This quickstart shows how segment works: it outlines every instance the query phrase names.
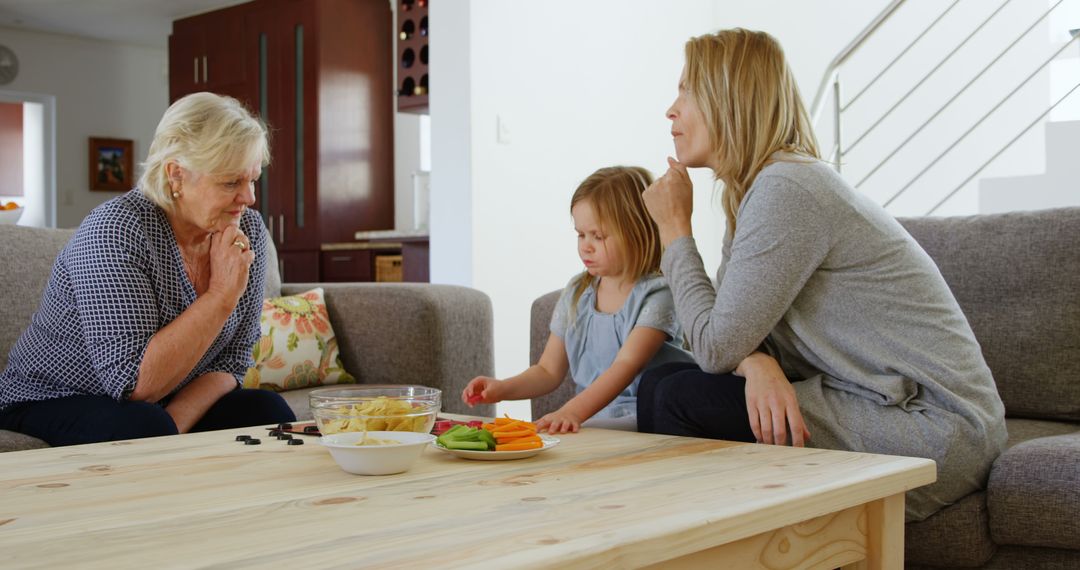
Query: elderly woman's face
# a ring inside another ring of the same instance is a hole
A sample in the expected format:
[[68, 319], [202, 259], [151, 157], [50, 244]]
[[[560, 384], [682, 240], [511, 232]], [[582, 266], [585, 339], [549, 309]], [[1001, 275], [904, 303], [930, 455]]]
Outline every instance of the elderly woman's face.
[[667, 118], [672, 121], [671, 132], [675, 147], [677, 160], [688, 167], [709, 167], [713, 153], [710, 146], [709, 135], [703, 115], [688, 88], [685, 67], [679, 79], [678, 96], [666, 113]]
[[216, 232], [224, 230], [228, 225], [238, 225], [245, 210], [255, 203], [254, 185], [261, 173], [261, 166], [255, 165], [245, 170], [228, 173], [215, 173], [199, 174], [185, 171], [182, 195], [177, 201], [176, 215], [187, 223], [198, 227], [208, 232]]

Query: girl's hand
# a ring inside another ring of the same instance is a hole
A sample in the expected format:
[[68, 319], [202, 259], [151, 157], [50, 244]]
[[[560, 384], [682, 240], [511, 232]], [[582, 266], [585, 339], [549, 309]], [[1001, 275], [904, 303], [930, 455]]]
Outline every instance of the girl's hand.
[[745, 388], [748, 415], [752, 431], [759, 442], [769, 444], [786, 445], [789, 426], [791, 431], [791, 444], [795, 447], [803, 447], [806, 439], [810, 439], [810, 434], [805, 425], [794, 390], [776, 360], [764, 353], [754, 353], [741, 362], [734, 373], [746, 379]]
[[665, 247], [678, 238], [691, 235], [691, 216], [693, 208], [692, 184], [685, 166], [673, 158], [668, 157], [669, 168], [665, 174], [659, 178], [642, 194], [647, 210], [657, 225], [662, 243]]
[[[250, 248], [250, 241], [237, 226], [229, 225], [223, 231], [212, 234], [210, 249], [210, 281], [208, 291], [219, 295], [227, 302], [230, 312], [234, 308], [247, 287], [250, 267], [254, 260], [254, 254]], [[242, 243], [244, 247], [237, 245]]]
[[462, 393], [462, 401], [470, 407], [476, 404], [481, 403], [487, 404], [496, 403], [502, 400], [501, 393], [501, 382], [495, 378], [480, 376], [470, 381], [464, 389]]
[[560, 409], [544, 416], [536, 422], [537, 431], [545, 431], [548, 433], [557, 433], [578, 432], [583, 420], [574, 414], [562, 409]]

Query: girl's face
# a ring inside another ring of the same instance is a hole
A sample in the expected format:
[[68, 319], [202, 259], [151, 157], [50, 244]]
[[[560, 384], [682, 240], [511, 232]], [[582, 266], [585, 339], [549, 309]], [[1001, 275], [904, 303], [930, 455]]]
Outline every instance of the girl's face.
[[590, 275], [597, 277], [619, 277], [623, 272], [622, 261], [619, 252], [619, 247], [615, 238], [604, 233], [601, 227], [593, 206], [589, 200], [581, 200], [573, 206], [571, 212], [577, 234], [578, 254]]
[[257, 164], [244, 171], [221, 174], [205, 174], [199, 175], [183, 170], [184, 183], [181, 188], [182, 196], [176, 202], [176, 213], [179, 218], [188, 224], [199, 228], [207, 232], [220, 232], [230, 225], [238, 225], [245, 210], [255, 203], [254, 185], [261, 172], [261, 168]]
[[671, 132], [675, 147], [677, 161], [688, 167], [712, 167], [713, 158], [714, 154], [710, 145], [709, 134], [704, 117], [693, 96], [689, 91], [686, 81], [686, 72], [684, 67], [680, 79], [678, 89], [678, 96], [666, 113], [667, 118], [672, 121]]

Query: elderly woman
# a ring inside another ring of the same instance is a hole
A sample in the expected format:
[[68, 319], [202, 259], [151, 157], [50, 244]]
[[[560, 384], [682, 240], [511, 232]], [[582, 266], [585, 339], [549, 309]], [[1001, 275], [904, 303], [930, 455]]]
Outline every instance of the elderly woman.
[[59, 255], [39, 308], [30, 325], [11, 350], [7, 367], [0, 376], [0, 428], [32, 435], [58, 446], [293, 421], [294, 415], [279, 395], [266, 391], [241, 389], [241, 380], [252, 361], [251, 348], [257, 340], [268, 243], [259, 214], [249, 209], [255, 200], [253, 186], [269, 159], [266, 127], [234, 99], [199, 92], [178, 100], [167, 110], [157, 128], [138, 188], [94, 208]]
[[[930, 458], [938, 463], [938, 482], [908, 493], [908, 519], [921, 519], [984, 485], [991, 463], [1005, 445], [1004, 409], [971, 328], [933, 261], [888, 213], [849, 185], [819, 157], [807, 115], [779, 44], [766, 33], [735, 29], [691, 39], [686, 46], [686, 61], [675, 102], [667, 112], [677, 155], [666, 174], [643, 195], [665, 246], [661, 267], [672, 289], [676, 311], [699, 365], [659, 367], [642, 379], [638, 400], [641, 431], [785, 444], [803, 445]], [[692, 188], [686, 167], [708, 167], [723, 184], [723, 203], [728, 228], [715, 288], [705, 271], [691, 231]]]

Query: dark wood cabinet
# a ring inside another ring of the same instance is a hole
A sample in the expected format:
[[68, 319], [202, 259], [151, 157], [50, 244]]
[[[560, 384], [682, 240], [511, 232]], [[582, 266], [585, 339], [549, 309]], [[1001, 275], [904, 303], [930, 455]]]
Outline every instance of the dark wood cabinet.
[[372, 250], [335, 250], [322, 252], [322, 264], [321, 281], [328, 282], [368, 282], [374, 280]]
[[320, 281], [329, 282], [361, 282], [380, 281], [429, 282], [428, 236], [397, 236], [399, 237], [378, 238], [333, 244], [323, 244], [320, 262]]
[[[244, 4], [175, 22], [170, 44], [170, 95], [173, 100], [189, 92], [208, 90], [237, 97], [269, 124], [271, 135], [271, 164], [265, 169], [257, 187], [257, 205], [284, 263], [283, 282], [318, 281], [322, 244], [350, 241], [356, 231], [391, 229], [394, 225], [393, 136], [393, 35], [391, 9], [387, 0], [257, 0]], [[212, 54], [215, 49], [229, 49], [235, 60], [220, 64], [223, 72], [239, 65], [235, 81], [213, 82], [219, 65], [208, 55], [210, 82], [198, 84], [190, 60], [202, 62], [191, 53], [201, 49]], [[219, 40], [218, 48], [205, 47]]]
[[247, 71], [243, 46], [244, 36], [242, 27], [245, 8], [238, 6], [174, 21], [173, 32], [169, 39], [169, 58], [170, 102], [193, 92], [208, 91], [232, 96], [247, 102], [249, 97], [246, 75]]
[[320, 281], [320, 259], [318, 251], [278, 251], [280, 273], [283, 277], [283, 282], [298, 283], [314, 283]]

